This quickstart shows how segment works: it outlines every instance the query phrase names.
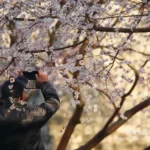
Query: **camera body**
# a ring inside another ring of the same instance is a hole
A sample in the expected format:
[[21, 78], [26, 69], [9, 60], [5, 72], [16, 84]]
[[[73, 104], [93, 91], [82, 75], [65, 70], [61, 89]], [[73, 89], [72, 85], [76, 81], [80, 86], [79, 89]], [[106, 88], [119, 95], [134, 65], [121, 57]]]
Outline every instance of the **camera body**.
[[23, 73], [24, 77], [25, 77], [29, 80], [36, 80], [36, 74], [38, 74], [38, 71], [34, 71], [30, 72], [26, 71], [23, 71]]
[[26, 88], [27, 89], [38, 89], [38, 88], [36, 80], [36, 74], [38, 74], [38, 71], [34, 71], [30, 72], [26, 71], [23, 71], [23, 76], [27, 78], [29, 80], [27, 85]]

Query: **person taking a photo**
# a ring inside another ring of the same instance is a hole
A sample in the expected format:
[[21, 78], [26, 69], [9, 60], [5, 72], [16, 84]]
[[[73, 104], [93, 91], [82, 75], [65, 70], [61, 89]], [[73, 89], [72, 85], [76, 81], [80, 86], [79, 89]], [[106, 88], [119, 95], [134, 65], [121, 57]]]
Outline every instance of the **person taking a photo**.
[[44, 74], [42, 71], [38, 71], [38, 74], [36, 74], [36, 80], [38, 87], [39, 88], [40, 88], [42, 93], [45, 100], [45, 102], [40, 104], [41, 105], [33, 106], [28, 106], [26, 102], [25, 103], [26, 97], [26, 93], [24, 89], [26, 86], [28, 82], [27, 78], [24, 77], [22, 71], [20, 71], [19, 75], [16, 79], [12, 80], [5, 81], [1, 88], [0, 111], [0, 150], [45, 150], [43, 142], [41, 136], [41, 129], [56, 112], [59, 109], [60, 105], [60, 100], [56, 91], [56, 90], [53, 85], [49, 82], [48, 81], [48, 75]]

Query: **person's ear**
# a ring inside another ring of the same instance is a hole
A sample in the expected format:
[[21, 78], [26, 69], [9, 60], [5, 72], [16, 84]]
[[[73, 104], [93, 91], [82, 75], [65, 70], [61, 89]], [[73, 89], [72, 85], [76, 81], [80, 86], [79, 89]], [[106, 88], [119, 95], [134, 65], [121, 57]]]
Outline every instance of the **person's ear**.
[[24, 94], [23, 93], [25, 92], [23, 92], [20, 97], [20, 100], [24, 100]]
[[22, 95], [23, 100], [27, 99], [26, 98], [26, 95], [25, 90]]

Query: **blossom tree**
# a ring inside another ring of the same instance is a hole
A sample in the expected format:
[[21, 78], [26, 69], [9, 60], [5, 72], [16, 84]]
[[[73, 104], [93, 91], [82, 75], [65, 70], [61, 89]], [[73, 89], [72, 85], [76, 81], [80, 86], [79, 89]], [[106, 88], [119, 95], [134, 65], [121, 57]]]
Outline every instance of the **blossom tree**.
[[[112, 114], [103, 127], [88, 141], [83, 145], [78, 148], [78, 150], [89, 150], [93, 148], [101, 142], [105, 138], [115, 131], [129, 120], [136, 113], [149, 106], [150, 102], [149, 96], [141, 93], [136, 94], [139, 86], [144, 86], [143, 92], [149, 91], [150, 69], [150, 52], [148, 53], [149, 46], [150, 30], [150, 0], [141, 0], [137, 1], [131, 0], [127, 1], [117, 0], [32, 0], [0, 0], [0, 58], [0, 76], [4, 75], [9, 78], [16, 77], [18, 70], [26, 70], [31, 71], [37, 66], [46, 71], [53, 80], [56, 87], [60, 90], [66, 90], [72, 94], [74, 101], [70, 103], [76, 106], [75, 110], [66, 127], [59, 144], [56, 150], [65, 150], [70, 138], [74, 131], [77, 124], [81, 123], [81, 119], [87, 99], [92, 99], [91, 94], [86, 97], [82, 96], [82, 87], [90, 87], [105, 97], [107, 103], [112, 106], [111, 110]], [[136, 99], [139, 103], [134, 103], [131, 108], [126, 108], [122, 111], [125, 102], [134, 95], [136, 95]], [[137, 99], [143, 100], [138, 101]]]

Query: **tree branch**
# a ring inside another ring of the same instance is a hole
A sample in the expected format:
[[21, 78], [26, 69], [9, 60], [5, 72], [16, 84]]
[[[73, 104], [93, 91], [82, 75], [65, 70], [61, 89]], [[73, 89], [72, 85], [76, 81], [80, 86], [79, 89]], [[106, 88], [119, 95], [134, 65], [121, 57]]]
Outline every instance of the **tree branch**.
[[[110, 99], [110, 97], [107, 93], [102, 90], [98, 88], [95, 88], [97, 91], [103, 94], [109, 99]], [[112, 102], [112, 104], [115, 110], [117, 109], [117, 108], [114, 102]], [[85, 83], [92, 87], [92, 84], [88, 82]], [[118, 116], [119, 118], [119, 114], [118, 112]]]
[[[124, 113], [124, 116], [128, 118], [127, 119], [119, 118], [117, 121], [110, 125], [110, 124], [114, 118], [121, 108], [127, 96], [129, 96], [132, 92], [137, 84], [139, 77], [138, 73], [137, 72], [132, 66], [128, 65], [134, 72], [135, 74], [135, 80], [133, 84], [128, 92], [122, 96], [120, 104], [120, 107], [117, 107], [116, 111], [114, 113], [107, 122], [103, 129], [96, 134], [92, 139], [83, 146], [82, 146], [78, 149], [76, 150], [85, 150], [83, 149], [90, 150], [94, 147], [100, 142], [107, 136], [114, 132], [116, 130], [134, 115], [141, 110], [150, 105], [150, 98], [149, 98], [132, 108], [128, 110]], [[145, 65], [147, 62], [147, 60], [146, 60], [142, 66], [146, 66]]]
[[121, 100], [119, 106], [119, 108], [118, 106], [116, 110], [107, 122], [103, 129], [104, 130], [106, 130], [115, 117], [118, 113], [122, 106], [127, 96], [129, 96], [134, 89], [137, 84], [139, 77], [137, 72], [134, 68], [130, 66], [130, 68], [134, 71], [135, 75], [135, 80], [129, 91], [122, 96], [121, 95]]
[[115, 131], [122, 125], [126, 122], [134, 115], [138, 112], [147, 107], [150, 105], [150, 98], [147, 99], [134, 107], [128, 110], [124, 113], [124, 116], [128, 117], [127, 118], [127, 120], [125, 120], [121, 118], [120, 118], [110, 126], [109, 127], [107, 130], [102, 129], [99, 133], [98, 133], [89, 141], [84, 145], [80, 147], [77, 149], [75, 150], [90, 150], [94, 147], [106, 137], [111, 134]]
[[[85, 42], [87, 40], [85, 37], [85, 39], [79, 42], [72, 45], [67, 46], [59, 48], [55, 48], [52, 50], [57, 51], [62, 50], [70, 48], [75, 47]], [[31, 50], [24, 51], [24, 49], [21, 49], [17, 52], [21, 52], [20, 53], [22, 52], [27, 53], [38, 53], [45, 52], [49, 54], [50, 52], [51, 51], [46, 52], [45, 50], [37, 50], [29, 51]]]
[[13, 57], [12, 59], [8, 64], [0, 73], [1, 76], [4, 72], [4, 71], [8, 69], [11, 64], [15, 61], [16, 57]]
[[93, 30], [103, 32], [110, 32], [125, 33], [141, 33], [150, 32], [150, 27], [148, 28], [138, 28], [134, 29], [128, 28], [116, 28], [102, 27], [95, 27], [91, 29], [88, 30]]
[[[77, 107], [76, 108], [73, 115], [70, 120], [67, 126], [63, 135], [57, 148], [57, 150], [62, 150], [66, 149], [66, 147], [73, 132], [76, 126], [76, 125], [80, 123], [80, 119], [83, 111], [84, 106], [84, 102], [81, 97], [80, 94], [78, 99], [80, 102], [80, 104], [75, 106]], [[89, 42], [88, 40], [85, 40], [80, 48], [79, 52], [84, 56], [86, 52], [85, 49], [87, 46]], [[73, 79], [76, 79], [76, 81], [79, 74], [79, 72], [77, 71], [73, 73]], [[70, 89], [71, 88], [75, 91], [80, 92], [80, 87], [78, 86], [79, 87], [74, 87], [70, 85]], [[77, 61], [75, 66], [80, 66], [79, 62], [81, 59]], [[75, 95], [73, 92], [73, 96]]]
[[[73, 115], [69, 121], [69, 122], [62, 137], [56, 150], [65, 150], [68, 143], [72, 134], [73, 133], [76, 126], [76, 125], [80, 123], [80, 119], [83, 111], [84, 105], [85, 104], [76, 106], [76, 108]], [[80, 98], [79, 98], [80, 100], [82, 99]]]
[[90, 18], [93, 19], [101, 19], [102, 20], [114, 18], [119, 18], [119, 17], [123, 18], [127, 18], [130, 17], [128, 18], [133, 17], [145, 17], [149, 15], [149, 13], [141, 15], [127, 15], [119, 16], [121, 15], [114, 16], [110, 16], [102, 18]]

